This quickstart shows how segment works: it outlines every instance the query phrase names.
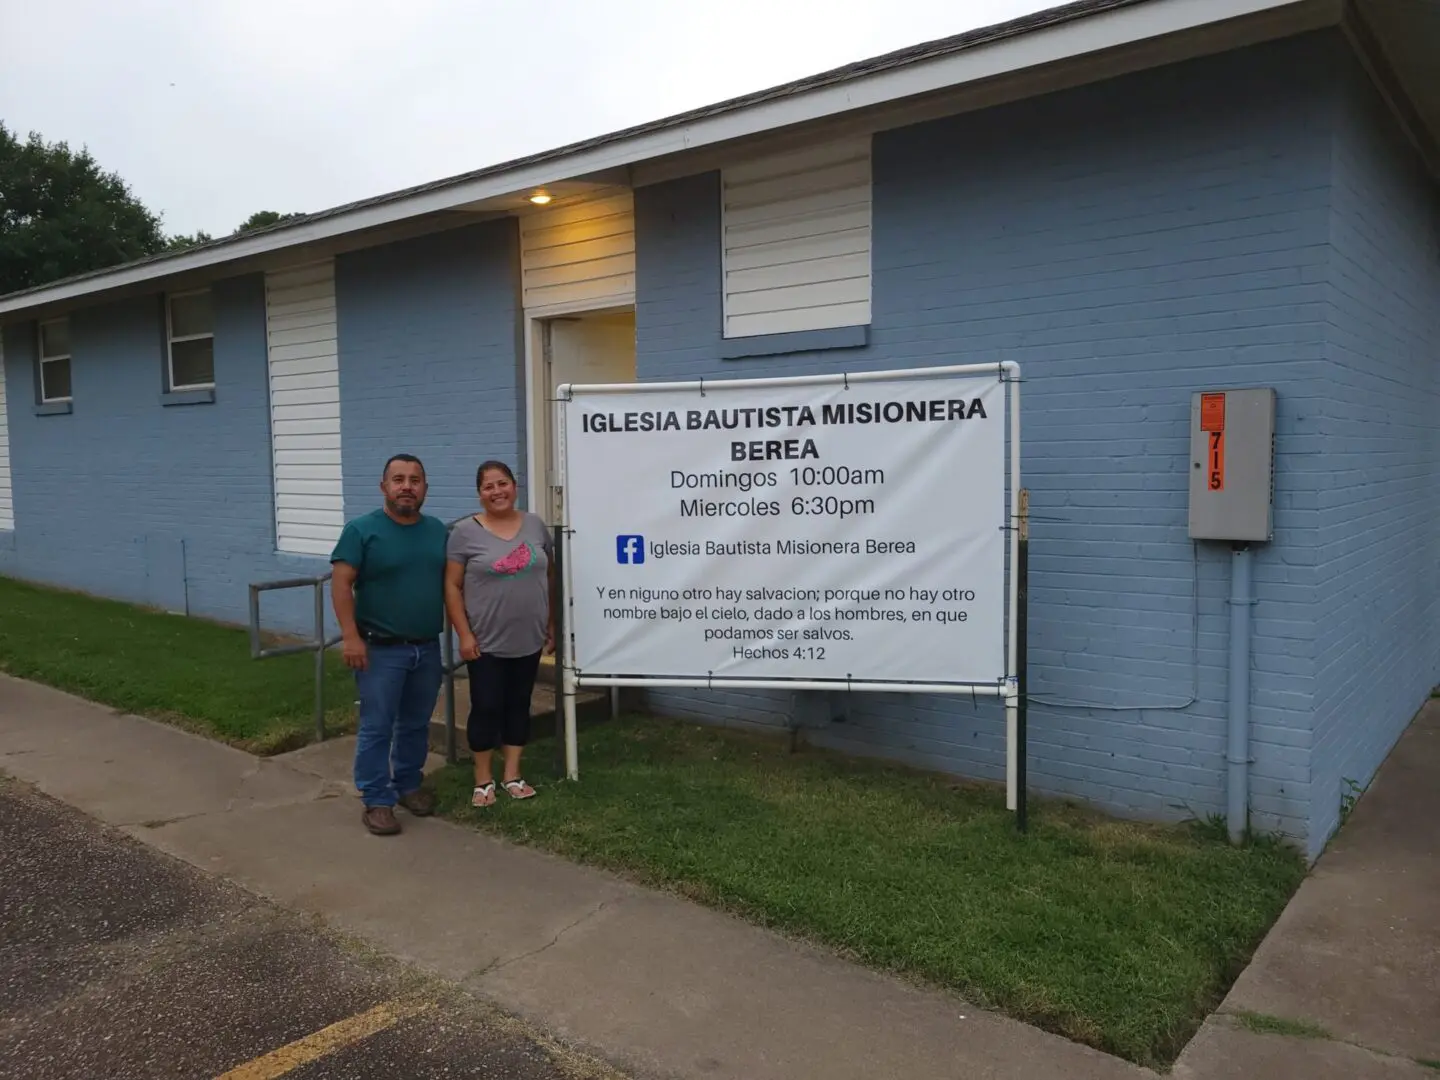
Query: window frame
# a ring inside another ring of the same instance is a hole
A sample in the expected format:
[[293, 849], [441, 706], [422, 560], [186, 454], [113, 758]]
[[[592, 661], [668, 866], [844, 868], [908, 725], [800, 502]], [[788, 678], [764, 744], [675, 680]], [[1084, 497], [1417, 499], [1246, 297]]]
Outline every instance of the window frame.
[[[73, 403], [73, 344], [69, 343], [70, 328], [68, 315], [36, 322], [37, 398], [40, 405], [56, 405]], [[70, 384], [70, 393], [64, 396], [47, 396], [45, 373], [45, 366], [63, 361], [66, 365]], [[50, 356], [45, 355], [45, 327], [65, 323], [67, 343], [67, 353]]]
[[[165, 388], [169, 393], [215, 390], [214, 349], [213, 291], [209, 285], [198, 288], [165, 293], [164, 311], [166, 346]], [[201, 383], [177, 383], [175, 379], [173, 344], [207, 339], [211, 341], [212, 370], [210, 381]], [[173, 303], [175, 299], [195, 296], [210, 293], [212, 303], [211, 310], [211, 329], [205, 333], [175, 336], [173, 328]]]

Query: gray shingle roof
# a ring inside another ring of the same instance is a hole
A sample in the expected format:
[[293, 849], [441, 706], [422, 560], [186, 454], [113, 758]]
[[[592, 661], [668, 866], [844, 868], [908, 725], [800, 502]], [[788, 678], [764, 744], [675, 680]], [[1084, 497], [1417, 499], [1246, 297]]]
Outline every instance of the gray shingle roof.
[[151, 264], [160, 263], [271, 233], [278, 233], [353, 212], [567, 156], [617, 142], [829, 86], [945, 56], [1108, 11], [1139, 5], [1152, 0], [1076, 0], [1070, 3], [997, 24], [897, 50], [774, 87], [494, 165], [323, 210], [280, 223], [171, 252], [165, 252], [0, 295], [2, 301]]

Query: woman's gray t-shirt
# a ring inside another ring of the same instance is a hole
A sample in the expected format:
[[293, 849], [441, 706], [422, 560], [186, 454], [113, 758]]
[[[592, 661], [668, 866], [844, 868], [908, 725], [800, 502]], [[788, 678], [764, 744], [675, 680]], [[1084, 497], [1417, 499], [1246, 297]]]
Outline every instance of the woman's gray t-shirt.
[[549, 623], [549, 593], [548, 572], [552, 555], [551, 533], [539, 516], [525, 512], [519, 531], [511, 540], [502, 539], [481, 525], [473, 516], [455, 524], [447, 544], [447, 560], [464, 566], [463, 595], [467, 618], [482, 653], [503, 657], [527, 656], [543, 649]]

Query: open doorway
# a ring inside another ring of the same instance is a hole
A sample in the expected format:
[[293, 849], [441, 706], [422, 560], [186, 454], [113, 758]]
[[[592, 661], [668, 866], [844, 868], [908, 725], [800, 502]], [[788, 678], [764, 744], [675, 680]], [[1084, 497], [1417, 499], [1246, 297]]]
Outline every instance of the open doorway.
[[534, 394], [531, 449], [532, 473], [538, 483], [529, 508], [551, 523], [563, 520], [564, 494], [553, 457], [556, 388], [567, 383], [615, 383], [636, 381], [635, 315], [633, 309], [563, 315], [535, 320], [532, 325], [535, 348], [532, 366], [532, 388], [544, 392]]

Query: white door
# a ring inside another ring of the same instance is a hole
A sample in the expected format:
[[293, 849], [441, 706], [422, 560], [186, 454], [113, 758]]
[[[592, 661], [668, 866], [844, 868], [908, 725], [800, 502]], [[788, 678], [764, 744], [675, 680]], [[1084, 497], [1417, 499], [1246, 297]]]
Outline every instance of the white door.
[[559, 317], [545, 321], [542, 327], [547, 404], [543, 411], [545, 436], [539, 449], [544, 455], [548, 497], [538, 510], [552, 524], [563, 520], [563, 493], [554, 460], [555, 412], [553, 405], [557, 388], [564, 384], [632, 382], [636, 380], [635, 318], [633, 310], [603, 314]]

